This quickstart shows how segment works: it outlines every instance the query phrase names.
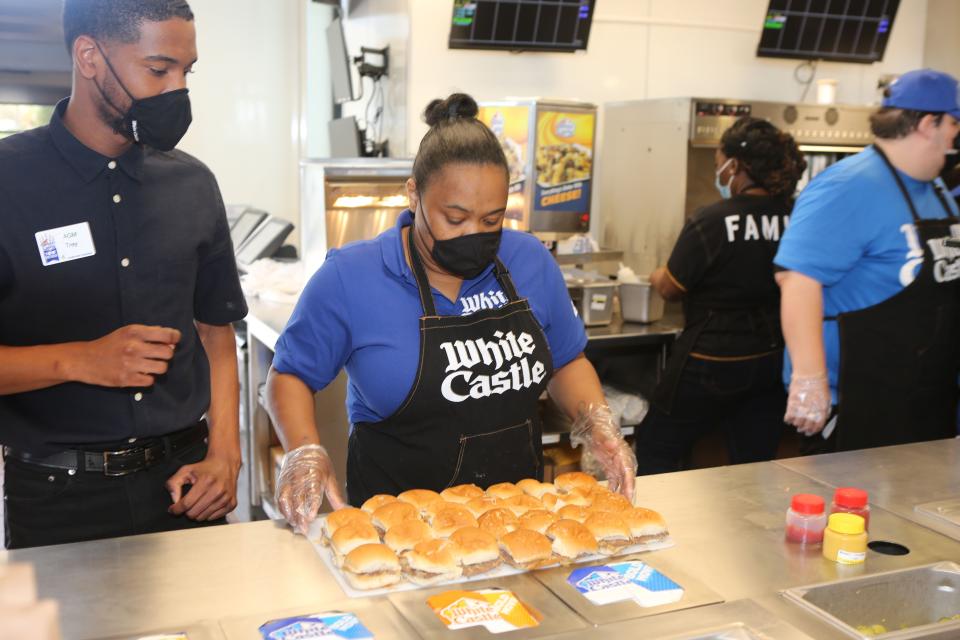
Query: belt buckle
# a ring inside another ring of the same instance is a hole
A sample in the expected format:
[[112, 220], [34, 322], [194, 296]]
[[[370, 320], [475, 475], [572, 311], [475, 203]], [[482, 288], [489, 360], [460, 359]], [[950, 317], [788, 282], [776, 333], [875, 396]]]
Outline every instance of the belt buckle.
[[109, 465], [110, 457], [128, 454], [137, 451], [137, 448], [128, 449], [113, 451], [106, 451], [102, 452], [103, 460], [103, 472], [106, 477], [119, 477], [131, 474], [140, 469], [129, 469], [117, 471], [111, 471]]

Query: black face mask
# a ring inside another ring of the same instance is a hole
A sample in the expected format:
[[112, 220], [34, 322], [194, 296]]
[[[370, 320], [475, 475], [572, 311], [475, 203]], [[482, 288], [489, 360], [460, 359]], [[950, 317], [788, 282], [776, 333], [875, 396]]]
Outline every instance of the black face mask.
[[422, 198], [420, 198], [420, 210], [423, 214], [425, 228], [434, 241], [431, 256], [438, 265], [450, 274], [469, 280], [478, 277], [494, 260], [498, 251], [503, 230], [475, 233], [444, 240], [437, 239], [427, 223], [427, 217], [422, 206]]
[[941, 177], [946, 180], [951, 177], [958, 165], [960, 165], [960, 133], [954, 140], [953, 148], [955, 153], [948, 153], [946, 156], [944, 168], [941, 173]]
[[101, 95], [110, 107], [121, 115], [122, 127], [121, 133], [135, 142], [163, 151], [170, 151], [177, 145], [186, 133], [192, 121], [192, 111], [187, 89], [176, 90], [141, 99], [135, 98], [127, 89], [101, 47], [97, 45], [111, 73], [125, 93], [131, 98], [132, 104], [125, 113], [113, 103], [100, 85], [95, 83]]

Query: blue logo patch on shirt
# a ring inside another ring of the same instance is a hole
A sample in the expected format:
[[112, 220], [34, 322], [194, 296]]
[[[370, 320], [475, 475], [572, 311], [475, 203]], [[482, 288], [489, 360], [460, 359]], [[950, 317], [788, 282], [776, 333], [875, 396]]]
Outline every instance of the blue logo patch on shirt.
[[499, 308], [504, 306], [509, 302], [506, 296], [500, 289], [467, 296], [460, 297], [461, 313], [462, 316], [466, 316], [471, 315], [483, 309], [490, 309]]

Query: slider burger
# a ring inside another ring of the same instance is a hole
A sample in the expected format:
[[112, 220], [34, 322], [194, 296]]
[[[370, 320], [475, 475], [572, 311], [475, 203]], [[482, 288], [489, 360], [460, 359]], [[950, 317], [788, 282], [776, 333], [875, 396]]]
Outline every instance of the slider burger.
[[556, 511], [566, 505], [556, 493], [544, 493], [540, 499], [545, 508], [551, 511]]
[[447, 539], [435, 539], [418, 543], [411, 550], [404, 552], [401, 558], [401, 564], [404, 575], [412, 582], [419, 585], [426, 586], [455, 579], [462, 575], [457, 544]]
[[597, 540], [599, 551], [604, 554], [610, 555], [615, 554], [632, 544], [632, 536], [630, 530], [622, 518], [616, 514], [608, 512], [594, 512], [589, 515], [584, 524]]
[[418, 519], [419, 513], [415, 507], [405, 502], [396, 502], [387, 504], [379, 508], [373, 513], [372, 519], [372, 523], [380, 532], [385, 532], [397, 524], [405, 520]]
[[478, 498], [484, 495], [484, 491], [479, 487], [473, 484], [465, 484], [447, 488], [440, 492], [441, 497], [445, 500], [452, 503], [465, 504], [474, 498]]
[[524, 494], [522, 490], [512, 483], [506, 482], [495, 484], [487, 488], [486, 493], [487, 496], [503, 499]]
[[573, 505], [568, 505], [561, 508], [556, 512], [560, 519], [567, 519], [574, 520], [580, 523], [584, 523], [589, 516], [590, 513], [586, 507]]
[[441, 510], [432, 518], [430, 523], [435, 532], [438, 537], [448, 537], [455, 531], [464, 527], [475, 527], [479, 524], [477, 520], [468, 509], [460, 505], [450, 505]]
[[617, 513], [628, 511], [633, 508], [632, 502], [622, 495], [610, 492], [600, 493], [594, 493], [590, 508], [593, 511], [605, 511]]
[[575, 488], [568, 493], [560, 495], [560, 499], [564, 504], [569, 505], [582, 506], [587, 507], [591, 505], [594, 499], [593, 497], [587, 489], [579, 488]]
[[451, 534], [450, 540], [458, 546], [463, 575], [469, 577], [493, 570], [502, 563], [499, 547], [495, 537], [489, 533], [477, 527], [464, 527]]
[[580, 490], [574, 490], [573, 492], [560, 495], [548, 493], [543, 495], [541, 501], [544, 506], [553, 511], [557, 511], [563, 507], [573, 505], [573, 506], [586, 507], [590, 505], [592, 501], [591, 497]]
[[417, 543], [428, 540], [433, 539], [435, 535], [432, 529], [425, 523], [417, 519], [410, 519], [399, 522], [389, 529], [384, 536], [383, 541], [390, 549], [396, 553], [400, 553], [413, 548]]
[[500, 550], [504, 559], [515, 568], [529, 570], [555, 563], [552, 554], [552, 546], [550, 540], [542, 534], [526, 529], [518, 529], [501, 537], [499, 541]]
[[490, 534], [499, 539], [504, 535], [513, 531], [517, 528], [518, 520], [515, 514], [507, 508], [494, 508], [481, 515], [477, 520], [479, 527]]
[[502, 501], [502, 506], [509, 509], [515, 513], [518, 517], [531, 510], [536, 510], [543, 509], [543, 504], [540, 500], [524, 494], [521, 494], [507, 498]]
[[333, 512], [324, 517], [321, 526], [322, 532], [321, 543], [325, 546], [329, 545], [330, 540], [335, 532], [340, 528], [348, 524], [371, 524], [371, 515], [355, 507], [344, 507]]
[[401, 568], [399, 560], [392, 550], [381, 544], [364, 544], [354, 549], [345, 556], [342, 566], [342, 573], [350, 585], [355, 589], [364, 590], [381, 588], [396, 584], [401, 581]]
[[397, 495], [398, 500], [412, 505], [422, 513], [430, 503], [442, 499], [439, 493], [431, 490], [423, 489], [412, 489], [401, 493]]
[[527, 478], [517, 482], [516, 486], [525, 494], [535, 498], [540, 499], [547, 493], [556, 493], [557, 489], [553, 484], [539, 481], [531, 478]]
[[484, 495], [480, 497], [469, 500], [465, 505], [475, 517], [478, 517], [487, 511], [501, 506], [501, 502], [499, 499]]
[[380, 540], [379, 535], [371, 524], [348, 524], [341, 527], [335, 532], [331, 538], [331, 547], [335, 556], [335, 563], [340, 566], [345, 556], [351, 551], [364, 544], [379, 544]]
[[557, 515], [549, 511], [543, 509], [529, 510], [518, 518], [518, 528], [528, 529], [541, 533], [545, 533], [548, 528], [559, 519]]
[[565, 519], [558, 521], [547, 529], [546, 535], [552, 542], [552, 550], [558, 556], [573, 562], [582, 556], [598, 553], [598, 547], [597, 540], [586, 526], [573, 520]]
[[634, 543], [646, 543], [662, 541], [667, 537], [668, 533], [665, 521], [659, 513], [648, 509], [638, 507], [618, 514], [629, 527]]
[[386, 494], [378, 494], [365, 501], [361, 507], [362, 510], [368, 513], [372, 514], [380, 507], [397, 501], [396, 497]]
[[568, 493], [574, 489], [580, 488], [589, 491], [599, 484], [593, 476], [583, 472], [569, 472], [558, 475], [554, 480], [554, 484], [561, 493]]
[[420, 515], [428, 524], [438, 512], [448, 507], [455, 506], [461, 506], [446, 501], [442, 499], [436, 500], [430, 503], [422, 510]]

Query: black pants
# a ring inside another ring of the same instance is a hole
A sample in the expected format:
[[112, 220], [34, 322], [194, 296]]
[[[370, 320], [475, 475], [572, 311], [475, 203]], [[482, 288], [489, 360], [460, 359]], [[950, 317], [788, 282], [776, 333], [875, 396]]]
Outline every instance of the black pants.
[[692, 357], [688, 358], [680, 379], [671, 413], [666, 413], [652, 406], [636, 435], [638, 474], [643, 475], [681, 470], [698, 438], [720, 429], [726, 436], [729, 459], [732, 464], [770, 460], [775, 456], [781, 435], [787, 397], [781, 380], [782, 352], [760, 358], [742, 361], [708, 361]]
[[9, 457], [4, 462], [4, 487], [6, 547], [12, 549], [224, 524], [226, 519], [208, 522], [196, 522], [184, 516], [171, 516], [167, 511], [172, 502], [164, 483], [182, 466], [200, 461], [206, 456], [207, 444], [200, 440], [196, 445], [182, 450], [151, 467], [125, 476], [109, 477], [101, 473], [80, 471], [71, 476], [67, 470], [46, 468]]

